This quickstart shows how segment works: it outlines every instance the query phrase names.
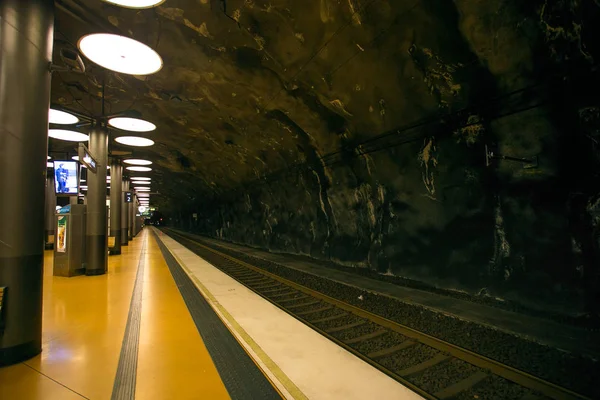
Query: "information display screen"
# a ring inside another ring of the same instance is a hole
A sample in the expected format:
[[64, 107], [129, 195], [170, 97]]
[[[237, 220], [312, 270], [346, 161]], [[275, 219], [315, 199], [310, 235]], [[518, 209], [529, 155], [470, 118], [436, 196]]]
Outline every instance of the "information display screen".
[[78, 177], [78, 171], [79, 169], [78, 162], [74, 161], [54, 161], [54, 170], [55, 192], [58, 195], [78, 195], [79, 190], [78, 185], [79, 184]]

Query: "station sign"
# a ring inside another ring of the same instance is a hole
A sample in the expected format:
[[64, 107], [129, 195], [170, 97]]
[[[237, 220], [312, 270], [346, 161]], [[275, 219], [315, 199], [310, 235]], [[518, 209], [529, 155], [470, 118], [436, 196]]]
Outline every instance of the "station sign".
[[133, 193], [128, 191], [129, 192], [124, 192], [125, 198], [125, 203], [132, 203], [133, 201]]
[[97, 169], [97, 163], [85, 145], [81, 143], [79, 143], [78, 154], [80, 162], [88, 168], [88, 171], [91, 171], [92, 173], [96, 173]]

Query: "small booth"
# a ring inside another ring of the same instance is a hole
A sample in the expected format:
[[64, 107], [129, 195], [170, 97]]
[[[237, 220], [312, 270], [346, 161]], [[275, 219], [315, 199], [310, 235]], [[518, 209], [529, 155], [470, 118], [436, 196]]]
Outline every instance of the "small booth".
[[56, 241], [54, 251], [54, 268], [53, 275], [58, 276], [70, 277], [77, 275], [81, 275], [85, 273], [85, 230], [86, 218], [85, 216], [86, 206], [81, 204], [70, 204], [57, 211], [55, 221]]

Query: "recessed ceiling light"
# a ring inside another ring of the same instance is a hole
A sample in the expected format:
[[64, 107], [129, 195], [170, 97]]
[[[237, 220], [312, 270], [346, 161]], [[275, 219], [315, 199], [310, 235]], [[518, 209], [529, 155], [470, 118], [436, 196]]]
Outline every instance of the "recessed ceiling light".
[[148, 197], [151, 196], [147, 193], [138, 193], [137, 196], [140, 197]]
[[81, 51], [88, 59], [97, 64], [112, 71], [133, 75], [149, 75], [157, 72], [162, 68], [163, 62], [160, 56], [152, 49], [146, 45], [133, 39], [123, 36], [104, 33], [97, 33], [84, 36], [78, 41], [78, 46]]
[[131, 177], [131, 180], [134, 181], [136, 180], [141, 181], [149, 181], [152, 179], [149, 177]]
[[76, 161], [79, 161], [79, 156], [73, 156], [72, 159]]
[[151, 165], [152, 163], [152, 161], [140, 159], [127, 159], [123, 160], [124, 163], [134, 165]]
[[127, 8], [136, 9], [151, 8], [157, 6], [161, 4], [167, 0], [103, 0], [106, 2], [119, 6]]
[[81, 142], [86, 141], [89, 139], [88, 135], [78, 132], [74, 131], [57, 129], [49, 129], [48, 133], [49, 137], [60, 140], [69, 141]]
[[123, 137], [118, 137], [114, 140], [118, 143], [130, 146], [142, 147], [146, 147], [154, 145], [154, 141], [151, 140], [146, 138], [141, 137], [129, 136], [121, 136]]
[[116, 118], [111, 118], [108, 122], [111, 126], [119, 129], [127, 131], [140, 132], [147, 132], [152, 131], [156, 129], [156, 125], [150, 122], [140, 119], [124, 117], [114, 117]]
[[49, 122], [55, 124], [63, 124], [68, 125], [77, 123], [79, 120], [77, 117], [69, 113], [62, 111], [53, 109], [49, 109]]
[[53, 168], [54, 165], [53, 162], [47, 162], [47, 168]]
[[134, 171], [144, 172], [148, 172], [152, 170], [152, 168], [148, 167], [136, 166], [132, 166], [130, 167], [126, 167], [127, 170]]
[[132, 183], [138, 185], [149, 185], [152, 183], [149, 181], [144, 181], [132, 180]]
[[150, 191], [151, 189], [147, 187], [135, 187], [133, 188], [137, 191]]

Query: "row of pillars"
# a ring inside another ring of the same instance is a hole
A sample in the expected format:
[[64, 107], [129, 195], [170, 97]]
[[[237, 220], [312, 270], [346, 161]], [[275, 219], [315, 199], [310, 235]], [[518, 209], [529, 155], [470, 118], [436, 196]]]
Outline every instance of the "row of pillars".
[[[111, 173], [110, 205], [110, 236], [115, 238], [113, 245], [108, 248], [111, 255], [117, 255], [121, 253], [121, 246], [128, 246], [128, 242], [132, 240], [136, 231], [134, 222], [135, 216], [135, 199], [130, 203], [125, 202], [124, 194], [130, 190], [130, 183], [128, 179], [123, 180], [122, 175], [123, 168], [121, 163], [117, 158], [111, 161], [110, 169]], [[44, 228], [46, 249], [53, 249], [51, 238], [55, 236], [55, 212], [57, 204], [54, 186], [54, 177], [48, 174], [46, 182], [45, 226]], [[71, 204], [76, 203], [78, 199], [76, 196], [71, 196], [70, 199]], [[90, 218], [95, 218], [95, 212]], [[102, 195], [100, 192], [96, 195]], [[117, 182], [121, 182], [120, 186]]]
[[[45, 241], [45, 218], [50, 219], [53, 230], [56, 203], [44, 199], [55, 196], [53, 179], [47, 179], [48, 123], [48, 112], [50, 104], [51, 74], [49, 67], [52, 61], [54, 30], [54, 0], [0, 0], [0, 189], [0, 287], [6, 287], [7, 291], [0, 308], [0, 366], [16, 363], [41, 353], [43, 264]], [[108, 133], [103, 126], [95, 126], [89, 134], [89, 149], [98, 162], [97, 173], [88, 173], [87, 215], [86, 220], [86, 275], [105, 274], [108, 264], [106, 198], [106, 166], [108, 162]], [[115, 236], [115, 244], [111, 248], [111, 253], [118, 254], [132, 237], [135, 211], [133, 203], [122, 204], [123, 191], [129, 190], [129, 182], [122, 183], [122, 166], [116, 161], [111, 164], [111, 236]]]

